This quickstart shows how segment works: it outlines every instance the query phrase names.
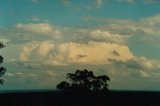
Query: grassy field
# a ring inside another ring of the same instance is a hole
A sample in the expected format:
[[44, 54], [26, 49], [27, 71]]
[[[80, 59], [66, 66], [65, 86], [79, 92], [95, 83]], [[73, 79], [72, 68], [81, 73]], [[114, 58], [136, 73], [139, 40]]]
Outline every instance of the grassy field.
[[39, 92], [29, 91], [27, 92], [15, 92], [1, 93], [0, 96], [0, 106], [160, 106], [160, 93], [158, 92], [146, 92], [126, 91], [111, 91], [108, 93], [92, 93], [84, 94], [80, 92], [76, 94], [67, 93], [63, 93], [52, 91], [47, 91]]

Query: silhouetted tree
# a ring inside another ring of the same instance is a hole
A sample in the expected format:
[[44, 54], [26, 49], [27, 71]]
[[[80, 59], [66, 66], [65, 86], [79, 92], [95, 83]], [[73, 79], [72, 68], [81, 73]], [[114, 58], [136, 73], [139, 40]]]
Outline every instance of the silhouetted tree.
[[110, 79], [108, 76], [102, 75], [103, 76], [99, 76], [95, 77], [95, 78], [92, 82], [93, 86], [93, 90], [96, 91], [102, 90], [107, 91], [108, 90], [108, 86], [107, 81], [111, 80]]
[[[3, 75], [5, 74], [6, 70], [4, 67], [0, 66], [0, 84], [3, 85], [4, 80], [2, 78]], [[3, 58], [0, 54], [0, 64], [3, 63]], [[0, 49], [4, 47], [4, 44], [0, 42]]]
[[105, 75], [99, 76], [95, 76], [92, 71], [89, 71], [85, 69], [83, 70], [76, 70], [76, 72], [74, 73], [68, 73], [67, 75], [67, 79], [71, 80], [70, 81], [70, 83], [69, 83], [65, 81], [64, 81], [57, 85], [57, 89], [63, 91], [69, 90], [72, 91], [108, 91], [108, 86], [107, 82], [111, 80], [110, 79], [109, 77]]
[[68, 90], [70, 86], [70, 84], [65, 81], [62, 82], [56, 86], [57, 88], [57, 90], [64, 91]]

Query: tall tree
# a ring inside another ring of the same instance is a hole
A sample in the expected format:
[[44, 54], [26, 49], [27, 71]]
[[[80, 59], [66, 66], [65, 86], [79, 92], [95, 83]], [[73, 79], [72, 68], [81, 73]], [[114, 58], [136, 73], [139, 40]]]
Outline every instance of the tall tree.
[[[2, 77], [5, 73], [7, 71], [5, 70], [7, 69], [2, 66], [0, 66], [0, 83], [2, 86], [4, 81]], [[3, 62], [3, 58], [0, 54], [0, 64], [4, 63]], [[3, 43], [0, 42], [0, 49], [4, 47], [5, 47]]]
[[72, 91], [108, 91], [108, 86], [107, 82], [111, 80], [110, 79], [109, 77], [105, 75], [99, 76], [95, 76], [92, 71], [89, 71], [85, 69], [83, 70], [76, 70], [76, 72], [74, 73], [68, 73], [67, 75], [67, 79], [69, 79], [70, 83], [69, 83], [65, 81], [64, 81], [57, 85], [57, 89], [61, 88], [62, 90], [63, 88], [63, 91], [69, 90]]

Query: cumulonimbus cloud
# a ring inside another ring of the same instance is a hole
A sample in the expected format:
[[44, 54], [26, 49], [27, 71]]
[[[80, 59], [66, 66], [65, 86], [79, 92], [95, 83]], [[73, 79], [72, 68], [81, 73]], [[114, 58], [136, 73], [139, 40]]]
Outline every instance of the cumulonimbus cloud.
[[[102, 42], [95, 42], [91, 41], [87, 43], [89, 44], [83, 44], [70, 42], [68, 43], [63, 43], [55, 45], [54, 43], [50, 42], [33, 42], [29, 44], [25, 47], [24, 48], [20, 56], [20, 59], [23, 61], [32, 61], [37, 59], [41, 59], [44, 61], [49, 61], [52, 63], [54, 63], [56, 61], [60, 63], [73, 64], [107, 64], [111, 61], [108, 60], [111, 58], [116, 60], [125, 61], [126, 61], [133, 58], [133, 55], [127, 46], [123, 45], [114, 44]], [[119, 56], [116, 55], [112, 52], [114, 52], [117, 51], [119, 55]]]

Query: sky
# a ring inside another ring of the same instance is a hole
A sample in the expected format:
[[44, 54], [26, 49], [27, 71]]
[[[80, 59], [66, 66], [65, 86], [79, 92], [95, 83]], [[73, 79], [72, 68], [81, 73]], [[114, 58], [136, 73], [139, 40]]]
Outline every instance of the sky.
[[11, 90], [46, 89], [55, 89], [57, 84], [66, 79], [66, 74], [70, 72], [74, 73], [78, 69], [82, 70], [87, 69], [94, 72], [95, 75], [108, 75], [111, 80], [109, 83], [109, 89], [120, 90], [143, 90], [160, 91], [160, 46], [160, 0], [0, 0], [0, 42], [4, 43], [6, 47], [0, 50], [0, 54], [4, 57], [4, 62], [2, 66], [6, 67], [7, 71], [3, 77], [5, 81], [3, 86], [0, 86], [0, 90]]

